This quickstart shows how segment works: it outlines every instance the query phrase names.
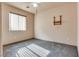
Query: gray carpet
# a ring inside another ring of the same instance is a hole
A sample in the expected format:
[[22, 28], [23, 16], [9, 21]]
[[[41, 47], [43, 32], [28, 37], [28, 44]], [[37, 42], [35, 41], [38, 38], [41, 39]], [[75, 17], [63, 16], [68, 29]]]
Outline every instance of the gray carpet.
[[[16, 54], [18, 50], [19, 49], [23, 47], [27, 46], [33, 43], [34, 44], [40, 45], [39, 46], [44, 48], [45, 49], [49, 50], [51, 52], [46, 56], [49, 57], [77, 57], [78, 56], [77, 52], [77, 48], [74, 46], [67, 45], [58, 43], [50, 42], [36, 39], [29, 39], [31, 40], [27, 40], [23, 42], [15, 43], [17, 44], [12, 44], [5, 46], [4, 47], [4, 54], [3, 52], [5, 58], [6, 57], [16, 57]], [[39, 56], [38, 55], [38, 57], [39, 57]]]

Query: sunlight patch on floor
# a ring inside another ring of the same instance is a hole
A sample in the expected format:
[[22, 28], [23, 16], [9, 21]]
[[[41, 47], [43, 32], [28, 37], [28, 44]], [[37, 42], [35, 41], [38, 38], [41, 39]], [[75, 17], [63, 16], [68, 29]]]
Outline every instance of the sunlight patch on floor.
[[31, 44], [25, 47], [23, 47], [18, 50], [16, 54], [17, 57], [39, 57], [37, 56], [42, 57], [46, 57], [50, 52], [50, 51], [38, 45], [34, 44]]

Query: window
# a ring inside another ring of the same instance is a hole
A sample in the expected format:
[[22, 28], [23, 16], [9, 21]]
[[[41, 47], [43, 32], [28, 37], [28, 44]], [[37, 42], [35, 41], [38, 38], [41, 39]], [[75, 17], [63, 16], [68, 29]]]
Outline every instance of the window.
[[9, 13], [9, 30], [12, 31], [26, 31], [26, 17], [25, 16], [17, 15], [19, 14]]

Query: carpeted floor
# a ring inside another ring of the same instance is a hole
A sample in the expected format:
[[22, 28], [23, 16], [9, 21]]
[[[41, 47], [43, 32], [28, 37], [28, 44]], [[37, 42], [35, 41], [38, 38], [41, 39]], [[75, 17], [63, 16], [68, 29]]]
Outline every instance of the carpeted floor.
[[[35, 44], [41, 46], [39, 47], [43, 47], [43, 48], [48, 50], [49, 51], [51, 52], [46, 56], [49, 57], [77, 57], [78, 56], [77, 51], [77, 47], [63, 44], [51, 42], [41, 40], [35, 39], [29, 39], [31, 40], [27, 40], [23, 42], [15, 43], [17, 44], [12, 44], [5, 46], [4, 47], [4, 54], [3, 52], [5, 58], [6, 57], [16, 57], [16, 53], [19, 51], [17, 50], [23, 47], [25, 47], [31, 44]], [[39, 57], [39, 56], [38, 55], [38, 57]]]

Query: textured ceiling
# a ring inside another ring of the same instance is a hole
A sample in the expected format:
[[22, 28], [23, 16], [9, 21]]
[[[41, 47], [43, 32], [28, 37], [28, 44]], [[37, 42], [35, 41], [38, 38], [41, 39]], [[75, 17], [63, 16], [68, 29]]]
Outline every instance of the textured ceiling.
[[[68, 6], [69, 4], [73, 5], [74, 2], [70, 3], [66, 2], [41, 2], [39, 7], [38, 8], [38, 12], [40, 12], [53, 8], [58, 7], [62, 7], [64, 4], [64, 6]], [[9, 4], [13, 6], [17, 7], [26, 11], [28, 11], [34, 13], [36, 12], [36, 9], [35, 8], [31, 6], [32, 2], [7, 2], [7, 4]], [[30, 6], [30, 8], [25, 8], [28, 6]]]

